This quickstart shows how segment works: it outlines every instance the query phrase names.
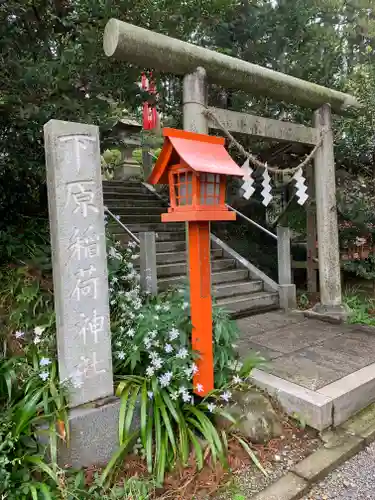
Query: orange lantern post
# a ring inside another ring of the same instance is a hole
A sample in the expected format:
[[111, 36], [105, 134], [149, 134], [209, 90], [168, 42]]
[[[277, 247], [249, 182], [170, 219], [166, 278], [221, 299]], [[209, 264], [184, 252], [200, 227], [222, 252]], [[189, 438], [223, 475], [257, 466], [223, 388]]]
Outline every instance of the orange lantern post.
[[192, 332], [192, 348], [199, 353], [198, 370], [194, 377], [194, 391], [201, 396], [208, 394], [214, 387], [211, 281], [210, 268], [210, 228], [209, 221], [235, 220], [236, 214], [229, 211], [225, 204], [226, 176], [231, 175], [242, 177], [243, 173], [224, 148], [225, 140], [222, 138], [167, 128], [162, 131], [165, 139], [161, 153], [148, 180], [149, 184], [169, 184], [170, 194], [170, 207], [167, 213], [161, 215], [162, 222], [188, 222], [188, 239], [189, 267]]

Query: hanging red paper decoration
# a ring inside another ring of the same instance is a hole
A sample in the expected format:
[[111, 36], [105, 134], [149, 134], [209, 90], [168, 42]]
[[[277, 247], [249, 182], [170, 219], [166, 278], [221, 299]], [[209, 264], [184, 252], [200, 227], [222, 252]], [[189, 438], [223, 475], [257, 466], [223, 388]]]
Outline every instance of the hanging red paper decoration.
[[146, 130], [151, 130], [157, 127], [158, 117], [156, 107], [157, 92], [155, 82], [154, 83], [152, 72], [149, 72], [149, 78], [144, 71], [141, 78], [141, 87], [144, 91], [148, 92], [149, 96], [148, 100], [144, 102], [143, 107], [143, 128]]

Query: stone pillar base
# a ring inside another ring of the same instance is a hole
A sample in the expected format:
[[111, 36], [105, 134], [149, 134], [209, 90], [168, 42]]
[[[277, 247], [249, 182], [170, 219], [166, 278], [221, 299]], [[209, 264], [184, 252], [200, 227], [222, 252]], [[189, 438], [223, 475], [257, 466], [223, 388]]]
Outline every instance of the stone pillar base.
[[[69, 448], [63, 443], [59, 446], [58, 455], [58, 462], [61, 467], [68, 465], [74, 468], [88, 467], [92, 465], [103, 466], [107, 464], [119, 446], [118, 428], [119, 424], [120, 399], [114, 397], [109, 399], [93, 402], [93, 403], [72, 409], [69, 416], [70, 436]], [[140, 427], [139, 411], [135, 410], [133, 423], [135, 429]]]
[[280, 308], [285, 311], [289, 311], [297, 308], [297, 304], [296, 297], [296, 288], [294, 284], [288, 285], [279, 285], [279, 300]]
[[348, 316], [348, 312], [345, 306], [343, 305], [332, 306], [328, 306], [318, 303], [310, 310], [305, 312], [305, 316], [324, 321], [334, 323], [340, 323], [345, 322]]

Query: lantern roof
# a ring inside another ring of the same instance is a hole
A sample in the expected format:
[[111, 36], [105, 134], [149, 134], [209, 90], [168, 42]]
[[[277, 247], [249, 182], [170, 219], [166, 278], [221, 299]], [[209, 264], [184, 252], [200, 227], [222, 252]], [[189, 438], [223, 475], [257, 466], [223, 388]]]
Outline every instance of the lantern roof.
[[182, 161], [193, 170], [197, 172], [202, 172], [243, 177], [243, 172], [230, 156], [224, 147], [225, 139], [219, 137], [206, 135], [169, 128], [163, 128], [163, 134], [165, 138], [162, 150], [148, 180], [150, 184], [168, 184], [168, 175], [167, 171], [169, 166], [176, 165]]

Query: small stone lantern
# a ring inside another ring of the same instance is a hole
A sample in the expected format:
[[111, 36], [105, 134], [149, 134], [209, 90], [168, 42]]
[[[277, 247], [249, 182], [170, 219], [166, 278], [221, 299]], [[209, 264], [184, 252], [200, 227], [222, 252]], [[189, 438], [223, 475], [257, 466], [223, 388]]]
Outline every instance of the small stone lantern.
[[115, 132], [120, 140], [121, 146], [120, 145], [121, 157], [121, 166], [117, 167], [114, 172], [114, 179], [119, 180], [127, 180], [131, 178], [142, 178], [143, 174], [141, 165], [133, 159], [132, 155], [134, 150], [141, 147], [141, 140], [140, 133], [143, 127], [136, 120], [128, 118], [119, 120], [115, 127]]

